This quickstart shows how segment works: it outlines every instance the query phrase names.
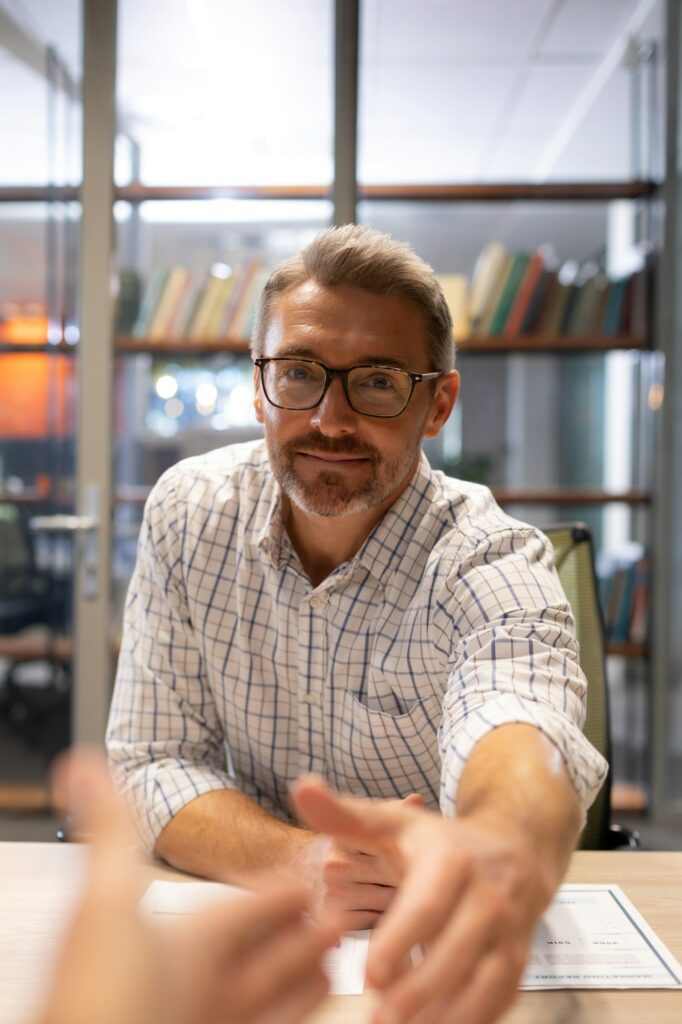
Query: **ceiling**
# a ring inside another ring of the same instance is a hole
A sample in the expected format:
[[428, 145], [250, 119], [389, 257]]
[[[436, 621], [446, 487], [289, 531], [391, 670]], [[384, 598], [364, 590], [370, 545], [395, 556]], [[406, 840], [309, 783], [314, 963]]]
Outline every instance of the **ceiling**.
[[[659, 170], [661, 163], [633, 165], [630, 128], [631, 73], [622, 58], [628, 38], [662, 41], [663, 0], [386, 0], [362, 0], [359, 177], [365, 182], [608, 179]], [[330, 0], [119, 0], [118, 106], [122, 122], [140, 144], [142, 179], [150, 183], [327, 183], [332, 175], [333, 117], [333, 9]], [[40, 76], [0, 49], [0, 128], [5, 143], [0, 179], [5, 184], [44, 182], [48, 170], [46, 91]], [[79, 0], [0, 0], [0, 7], [43, 45], [54, 45], [77, 79], [80, 71], [81, 26]], [[118, 177], [126, 178], [125, 149], [120, 150]], [[78, 111], [71, 113], [71, 133], [78, 137]], [[656, 83], [661, 94], [662, 58]]]

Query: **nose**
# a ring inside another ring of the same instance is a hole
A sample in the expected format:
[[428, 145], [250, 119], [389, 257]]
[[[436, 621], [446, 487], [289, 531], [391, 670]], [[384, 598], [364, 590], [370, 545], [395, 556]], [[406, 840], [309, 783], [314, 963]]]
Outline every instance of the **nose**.
[[357, 415], [349, 404], [344, 391], [342, 381], [338, 379], [333, 379], [330, 384], [321, 402], [311, 412], [311, 425], [315, 427], [322, 433], [330, 437], [341, 436], [354, 433], [357, 425]]

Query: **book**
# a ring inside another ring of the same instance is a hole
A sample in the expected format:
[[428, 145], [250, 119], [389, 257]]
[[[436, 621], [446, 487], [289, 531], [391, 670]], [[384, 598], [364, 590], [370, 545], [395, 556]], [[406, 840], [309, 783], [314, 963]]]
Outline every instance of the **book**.
[[508, 255], [502, 243], [494, 241], [487, 244], [481, 252], [476, 262], [471, 282], [469, 312], [471, 333], [475, 334], [482, 333], [482, 321], [491, 301], [491, 293], [497, 289], [500, 276], [503, 272], [503, 266], [508, 259]]
[[157, 268], [151, 275], [144, 296], [138, 319], [133, 327], [133, 337], [144, 338], [148, 335], [149, 327], [168, 276], [168, 270], [164, 268]]
[[520, 334], [533, 297], [544, 269], [547, 256], [546, 248], [540, 247], [531, 255], [513, 301], [503, 330], [506, 335], [515, 336]]
[[627, 278], [621, 278], [612, 282], [610, 286], [601, 329], [601, 333], [607, 336], [615, 336], [620, 330], [624, 303]]
[[148, 326], [147, 335], [150, 340], [160, 340], [168, 337], [168, 329], [184, 292], [189, 286], [191, 279], [190, 271], [183, 267], [174, 267], [169, 272], [166, 278], [163, 290], [160, 295], [156, 304], [151, 321]]
[[501, 293], [497, 307], [493, 314], [488, 331], [489, 335], [498, 335], [502, 333], [529, 262], [530, 258], [527, 252], [517, 252], [513, 258], [507, 279]]
[[521, 326], [521, 334], [537, 333], [544, 317], [548, 305], [552, 300], [553, 293], [558, 287], [557, 267], [545, 266], [541, 274], [531, 300], [526, 314]]
[[494, 280], [485, 305], [482, 312], [477, 332], [484, 336], [489, 336], [492, 322], [501, 300], [514, 265], [514, 258], [512, 254], [506, 253], [497, 270], [497, 275]]
[[649, 627], [651, 578], [650, 580], [651, 562], [647, 556], [643, 556], [637, 563], [635, 569], [635, 578], [631, 604], [629, 628], [629, 639], [632, 643], [643, 644], [647, 642], [649, 635]]
[[188, 327], [186, 336], [191, 340], [200, 340], [206, 338], [207, 325], [216, 301], [221, 291], [225, 279], [222, 275], [218, 276], [211, 272], [207, 277], [201, 296], [191, 321]]
[[452, 273], [435, 275], [442, 290], [453, 320], [453, 338], [456, 342], [468, 337], [470, 330], [469, 283], [465, 275]]

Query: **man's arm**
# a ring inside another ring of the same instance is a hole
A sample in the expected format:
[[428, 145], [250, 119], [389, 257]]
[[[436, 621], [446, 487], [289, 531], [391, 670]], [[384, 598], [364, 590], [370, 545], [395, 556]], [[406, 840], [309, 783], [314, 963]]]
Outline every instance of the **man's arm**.
[[[393, 865], [374, 850], [356, 842], [344, 844], [312, 831], [287, 824], [271, 816], [246, 795], [234, 790], [216, 790], [199, 797], [182, 808], [162, 831], [153, 852], [180, 870], [230, 883], [248, 883], [251, 876], [266, 873], [297, 882], [309, 891], [313, 909], [317, 913], [330, 909], [338, 913], [346, 930], [372, 926], [392, 900], [398, 879]], [[406, 806], [423, 807], [421, 798], [413, 795], [401, 802]]]
[[[425, 1020], [487, 1024], [497, 1019], [512, 1001], [521, 978], [534, 928], [562, 878], [584, 816], [558, 751], [537, 729], [525, 724], [509, 724], [489, 732], [474, 749], [463, 770], [457, 797], [457, 818], [447, 819], [428, 811], [402, 806], [388, 807], [368, 801], [338, 797], [319, 780], [303, 780], [294, 789], [294, 803], [302, 819], [312, 827], [329, 832], [343, 843], [358, 842], [381, 853], [394, 865], [400, 877], [400, 890], [378, 927], [369, 953], [367, 979], [383, 993], [376, 1021], [403, 1024], [426, 1012]], [[413, 945], [422, 943], [426, 954], [418, 966], [405, 974], [402, 964]]]

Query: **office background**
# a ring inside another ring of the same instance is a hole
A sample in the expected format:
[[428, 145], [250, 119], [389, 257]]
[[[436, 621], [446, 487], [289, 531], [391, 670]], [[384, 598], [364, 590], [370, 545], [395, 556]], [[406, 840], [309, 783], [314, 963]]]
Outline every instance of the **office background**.
[[[608, 645], [616, 814], [639, 815], [654, 845], [682, 845], [682, 640], [679, 435], [682, 428], [679, 311], [678, 108], [680, 61], [678, 0], [360, 0], [100, 0], [1, 0], [0, 5], [0, 582], [0, 826], [3, 835], [51, 834], [44, 775], [51, 755], [70, 740], [100, 740], [115, 663], [121, 612], [145, 495], [163, 468], [188, 455], [260, 433], [252, 414], [248, 337], [254, 301], [266, 270], [329, 224], [357, 220], [408, 240], [443, 278], [457, 316], [462, 398], [454, 418], [427, 454], [447, 472], [487, 483], [512, 514], [541, 526], [568, 520], [587, 521], [595, 540]], [[488, 316], [464, 324], [463, 291], [503, 258], [518, 276], [505, 301], [488, 294]], [[544, 268], [553, 298], [535, 316], [515, 305], [532, 262]]]

